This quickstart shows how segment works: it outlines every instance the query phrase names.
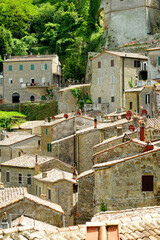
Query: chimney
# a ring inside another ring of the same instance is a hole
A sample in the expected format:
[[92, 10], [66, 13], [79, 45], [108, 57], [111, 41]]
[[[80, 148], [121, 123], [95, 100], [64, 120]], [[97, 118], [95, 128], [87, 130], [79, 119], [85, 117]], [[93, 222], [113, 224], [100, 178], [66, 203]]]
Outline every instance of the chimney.
[[86, 236], [86, 240], [106, 240], [104, 239], [111, 240], [120, 240], [119, 234], [118, 223], [116, 222], [109, 223], [101, 222], [88, 222], [87, 224], [86, 222], [87, 229]]
[[143, 122], [140, 127], [140, 141], [145, 141], [145, 133], [144, 135], [145, 126]]
[[38, 162], [38, 156], [36, 154], [35, 159], [35, 175], [39, 173], [40, 171], [40, 166]]
[[94, 128], [97, 128], [97, 119], [95, 117], [94, 122]]
[[47, 172], [42, 172], [42, 178], [46, 178], [47, 176]]

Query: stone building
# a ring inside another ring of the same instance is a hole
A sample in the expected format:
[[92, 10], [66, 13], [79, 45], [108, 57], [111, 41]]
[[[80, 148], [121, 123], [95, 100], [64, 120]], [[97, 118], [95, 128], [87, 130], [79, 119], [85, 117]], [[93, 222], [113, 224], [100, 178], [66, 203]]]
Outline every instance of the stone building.
[[36, 220], [43, 221], [46, 223], [54, 225], [58, 227], [62, 227], [63, 225], [64, 213], [60, 205], [46, 201], [36, 196], [34, 196], [28, 193], [27, 192], [25, 188], [4, 188], [6, 189], [1, 189], [0, 194], [0, 217], [1, 221], [4, 213], [5, 212], [6, 212], [8, 217], [11, 216], [13, 220], [23, 214], [23, 215], [34, 218]]
[[126, 111], [130, 111], [134, 114], [135, 113], [142, 114], [142, 110], [144, 109], [147, 110], [147, 116], [149, 117], [153, 117], [155, 112], [155, 107], [156, 107], [154, 90], [152, 89], [155, 87], [150, 86], [151, 87], [147, 86], [143, 87], [136, 87], [129, 89], [128, 88], [125, 92], [125, 99]]
[[147, 49], [148, 53], [148, 79], [151, 80], [160, 80], [160, 47], [157, 47], [153, 48]]
[[77, 100], [73, 95], [71, 91], [71, 89], [81, 88], [82, 90], [82, 97], [85, 96], [83, 95], [90, 96], [90, 84], [83, 84], [79, 85], [72, 85], [68, 87], [62, 89], [58, 91], [59, 96], [58, 103], [58, 112], [61, 113], [68, 113], [75, 112], [77, 111], [79, 107], [77, 103], [76, 104]]
[[115, 45], [121, 45], [127, 42], [143, 39], [149, 35], [158, 32], [159, 28], [160, 4], [160, 0], [151, 0], [147, 1], [143, 0], [130, 1], [126, 0], [101, 0], [101, 4], [100, 7], [99, 12], [103, 10], [104, 12], [104, 30], [108, 32], [108, 39], [106, 45], [109, 46], [112, 44]]
[[15, 103], [32, 101], [39, 100], [45, 100], [45, 95], [47, 94], [46, 90], [53, 87], [53, 85], [60, 85], [61, 80], [61, 76], [60, 63], [57, 55], [30, 55], [26, 56], [11, 56], [7, 59], [5, 59], [3, 63], [4, 75], [4, 85], [3, 83], [4, 90], [4, 94], [3, 98], [5, 103]]
[[24, 132], [25, 133], [15, 133], [9, 134], [9, 136], [5, 139], [1, 141], [0, 142], [0, 163], [4, 162], [11, 159], [18, 157], [25, 153], [28, 154], [40, 154], [41, 151], [40, 144], [41, 139], [40, 136], [36, 135], [32, 135]]
[[42, 196], [47, 200], [51, 202], [56, 203], [62, 207], [64, 211], [65, 215], [65, 221], [67, 225], [73, 225], [74, 223], [74, 218], [73, 211], [74, 205], [77, 203], [73, 203], [73, 192], [74, 186], [76, 182], [73, 178], [73, 174], [57, 169], [52, 169], [52, 170], [44, 172], [41, 173], [34, 177], [34, 194], [38, 196]]
[[44, 171], [49, 168], [54, 166], [55, 165], [53, 161], [54, 161], [53, 157], [42, 156], [32, 155], [23, 154], [22, 156], [15, 158], [12, 159], [1, 164], [1, 180], [3, 183], [5, 187], [26, 187], [29, 193], [34, 194], [34, 181], [33, 176], [38, 174], [39, 172]]
[[159, 159], [160, 153], [160, 148], [156, 148], [149, 151], [124, 158], [97, 164], [95, 164], [93, 168], [95, 172], [95, 212], [100, 212], [100, 207], [103, 201], [105, 206], [107, 210], [116, 210], [129, 209], [138, 207], [159, 205], [160, 189], [160, 173], [159, 169], [160, 163]]
[[94, 104], [101, 104], [108, 103], [108, 109], [106, 113], [115, 112], [116, 108], [120, 108], [125, 107], [125, 90], [130, 88], [129, 82], [133, 80], [134, 81], [139, 78], [141, 71], [141, 64], [147, 61], [147, 57], [139, 54], [131, 53], [119, 52], [107, 51], [105, 49], [102, 53], [91, 59], [92, 64], [91, 69], [92, 78], [91, 89], [91, 97]]

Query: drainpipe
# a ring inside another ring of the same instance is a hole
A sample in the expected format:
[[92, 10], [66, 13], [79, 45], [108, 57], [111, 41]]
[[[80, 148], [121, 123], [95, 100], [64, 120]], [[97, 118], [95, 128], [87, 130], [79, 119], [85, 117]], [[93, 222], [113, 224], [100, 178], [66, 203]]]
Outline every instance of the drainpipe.
[[122, 107], [124, 107], [124, 98], [125, 84], [125, 70], [124, 72], [125, 63], [126, 53], [124, 57], [122, 57]]

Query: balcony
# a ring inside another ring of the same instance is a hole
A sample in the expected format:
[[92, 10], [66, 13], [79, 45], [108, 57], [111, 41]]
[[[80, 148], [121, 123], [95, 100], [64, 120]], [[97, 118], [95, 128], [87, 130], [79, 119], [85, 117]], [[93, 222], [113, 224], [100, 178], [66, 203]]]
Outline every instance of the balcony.
[[42, 83], [36, 82], [34, 83], [24, 83], [20, 84], [22, 85], [22, 88], [27, 88], [25, 87], [30, 88], [39, 88], [43, 87], [44, 88], [48, 88], [49, 87], [49, 83], [48, 82], [46, 83]]

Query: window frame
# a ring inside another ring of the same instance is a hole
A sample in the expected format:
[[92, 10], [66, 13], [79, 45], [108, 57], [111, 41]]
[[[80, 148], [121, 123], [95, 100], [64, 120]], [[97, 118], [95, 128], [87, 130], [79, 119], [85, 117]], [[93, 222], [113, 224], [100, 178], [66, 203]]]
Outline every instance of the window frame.
[[50, 202], [51, 200], [51, 189], [47, 189], [47, 197]]
[[8, 71], [12, 71], [13, 70], [12, 65], [9, 65], [8, 67]]
[[51, 143], [47, 143], [47, 152], [51, 152]]
[[22, 173], [19, 173], [18, 176], [18, 183], [21, 184], [23, 183], [23, 177]]
[[145, 104], [150, 104], [151, 100], [150, 102], [150, 94], [146, 94], [145, 97]]
[[139, 60], [134, 60], [134, 68], [140, 68], [141, 66], [141, 61]]
[[9, 183], [10, 181], [10, 172], [8, 171], [6, 171], [6, 182]]
[[101, 67], [101, 61], [98, 61], [98, 69], [102, 68]]
[[31, 70], [35, 70], [35, 65], [33, 64], [31, 64], [30, 67]]
[[100, 97], [98, 97], [98, 104], [101, 104], [102, 102], [102, 98]]
[[110, 63], [110, 66], [113, 67], [114, 67], [115, 63], [114, 64], [114, 59], [112, 59]]
[[9, 80], [9, 84], [12, 84], [13, 83], [13, 79], [11, 78], [7, 79]]
[[20, 64], [19, 67], [19, 71], [23, 71], [23, 64]]
[[101, 86], [102, 82], [102, 77], [98, 77], [98, 85]]
[[31, 185], [32, 181], [31, 180], [32, 175], [31, 174], [27, 174], [27, 185]]
[[111, 100], [112, 103], [115, 102], [115, 97], [113, 96], [112, 95]]
[[41, 195], [41, 187], [39, 187], [38, 191], [39, 189], [39, 198]]
[[130, 111], [131, 110], [133, 109], [133, 102], [129, 102]]
[[152, 175], [142, 175], [142, 192], [153, 192], [154, 190], [154, 176]]

